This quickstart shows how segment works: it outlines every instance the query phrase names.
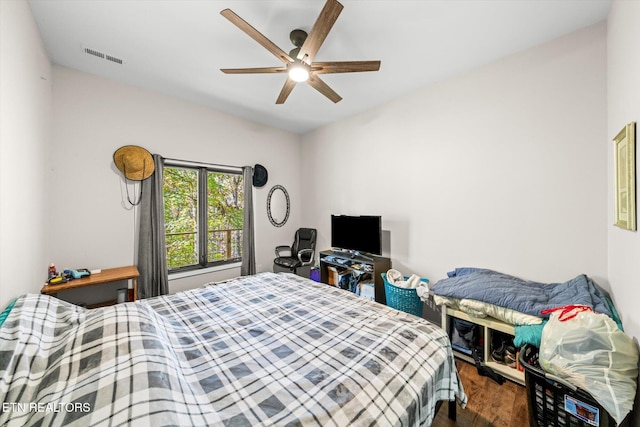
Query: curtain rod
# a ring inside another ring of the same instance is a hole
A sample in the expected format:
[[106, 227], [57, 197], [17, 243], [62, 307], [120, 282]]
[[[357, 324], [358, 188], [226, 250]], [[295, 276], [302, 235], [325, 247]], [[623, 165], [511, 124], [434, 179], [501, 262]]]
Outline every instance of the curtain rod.
[[242, 173], [243, 171], [242, 167], [215, 164], [200, 162], [190, 161], [177, 159], [165, 158], [165, 163], [171, 166], [199, 167], [204, 167], [211, 168], [222, 171]]

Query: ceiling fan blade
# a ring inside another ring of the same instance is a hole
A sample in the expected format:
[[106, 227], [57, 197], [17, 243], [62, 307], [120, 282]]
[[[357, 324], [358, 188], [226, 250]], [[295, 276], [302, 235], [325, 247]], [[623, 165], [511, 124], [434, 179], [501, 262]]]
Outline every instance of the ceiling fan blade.
[[343, 5], [336, 0], [327, 0], [314, 25], [308, 35], [297, 56], [298, 59], [302, 60], [308, 64], [312, 63], [314, 58], [338, 17], [343, 9]]
[[287, 78], [287, 79], [276, 101], [276, 104], [283, 104], [286, 100], [295, 86], [296, 82], [290, 78]]
[[315, 62], [311, 64], [312, 71], [316, 74], [339, 73], [357, 72], [378, 71], [381, 63], [380, 61], [344, 61], [340, 62]]
[[287, 72], [287, 67], [264, 67], [262, 68], [245, 68], [225, 69], [221, 69], [222, 72], [226, 74], [248, 74], [271, 73], [282, 73]]
[[239, 16], [229, 9], [224, 9], [219, 13], [256, 41], [279, 59], [286, 64], [293, 62], [293, 59], [285, 52]]
[[332, 101], [336, 103], [342, 100], [342, 98], [322, 80], [316, 75], [311, 75], [307, 81], [309, 84]]

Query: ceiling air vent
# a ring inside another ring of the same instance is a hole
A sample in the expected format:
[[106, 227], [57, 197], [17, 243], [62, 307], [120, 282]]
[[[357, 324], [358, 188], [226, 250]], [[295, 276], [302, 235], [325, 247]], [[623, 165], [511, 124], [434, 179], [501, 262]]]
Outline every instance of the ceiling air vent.
[[123, 64], [123, 60], [119, 58], [111, 56], [112, 55], [106, 55], [105, 58], [106, 60], [111, 61], [117, 63], [121, 65]]
[[98, 58], [110, 61], [121, 65], [123, 64], [123, 60], [122, 59], [102, 52], [98, 50], [86, 47], [83, 47], [83, 51], [87, 54], [94, 56]]
[[105, 58], [105, 54], [101, 52], [88, 48], [84, 48], [84, 52], [91, 55], [104, 59]]

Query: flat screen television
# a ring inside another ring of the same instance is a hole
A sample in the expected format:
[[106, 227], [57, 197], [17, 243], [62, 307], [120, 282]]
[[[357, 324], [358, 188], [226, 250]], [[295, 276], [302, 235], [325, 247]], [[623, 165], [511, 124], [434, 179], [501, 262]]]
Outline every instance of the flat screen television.
[[380, 255], [382, 254], [382, 235], [381, 216], [363, 216], [331, 215], [331, 247], [345, 250]]

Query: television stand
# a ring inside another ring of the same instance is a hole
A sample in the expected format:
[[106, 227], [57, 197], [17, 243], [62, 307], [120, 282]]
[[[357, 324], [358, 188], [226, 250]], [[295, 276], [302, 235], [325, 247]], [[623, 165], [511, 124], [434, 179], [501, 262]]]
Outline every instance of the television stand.
[[391, 267], [391, 260], [387, 257], [368, 255], [364, 255], [356, 253], [330, 250], [320, 251], [320, 281], [326, 284], [330, 284], [330, 271], [329, 267], [333, 267], [360, 275], [366, 274], [370, 276], [370, 280], [374, 283], [375, 297], [375, 301], [386, 305], [386, 298], [384, 288], [384, 284], [381, 273], [386, 273]]

